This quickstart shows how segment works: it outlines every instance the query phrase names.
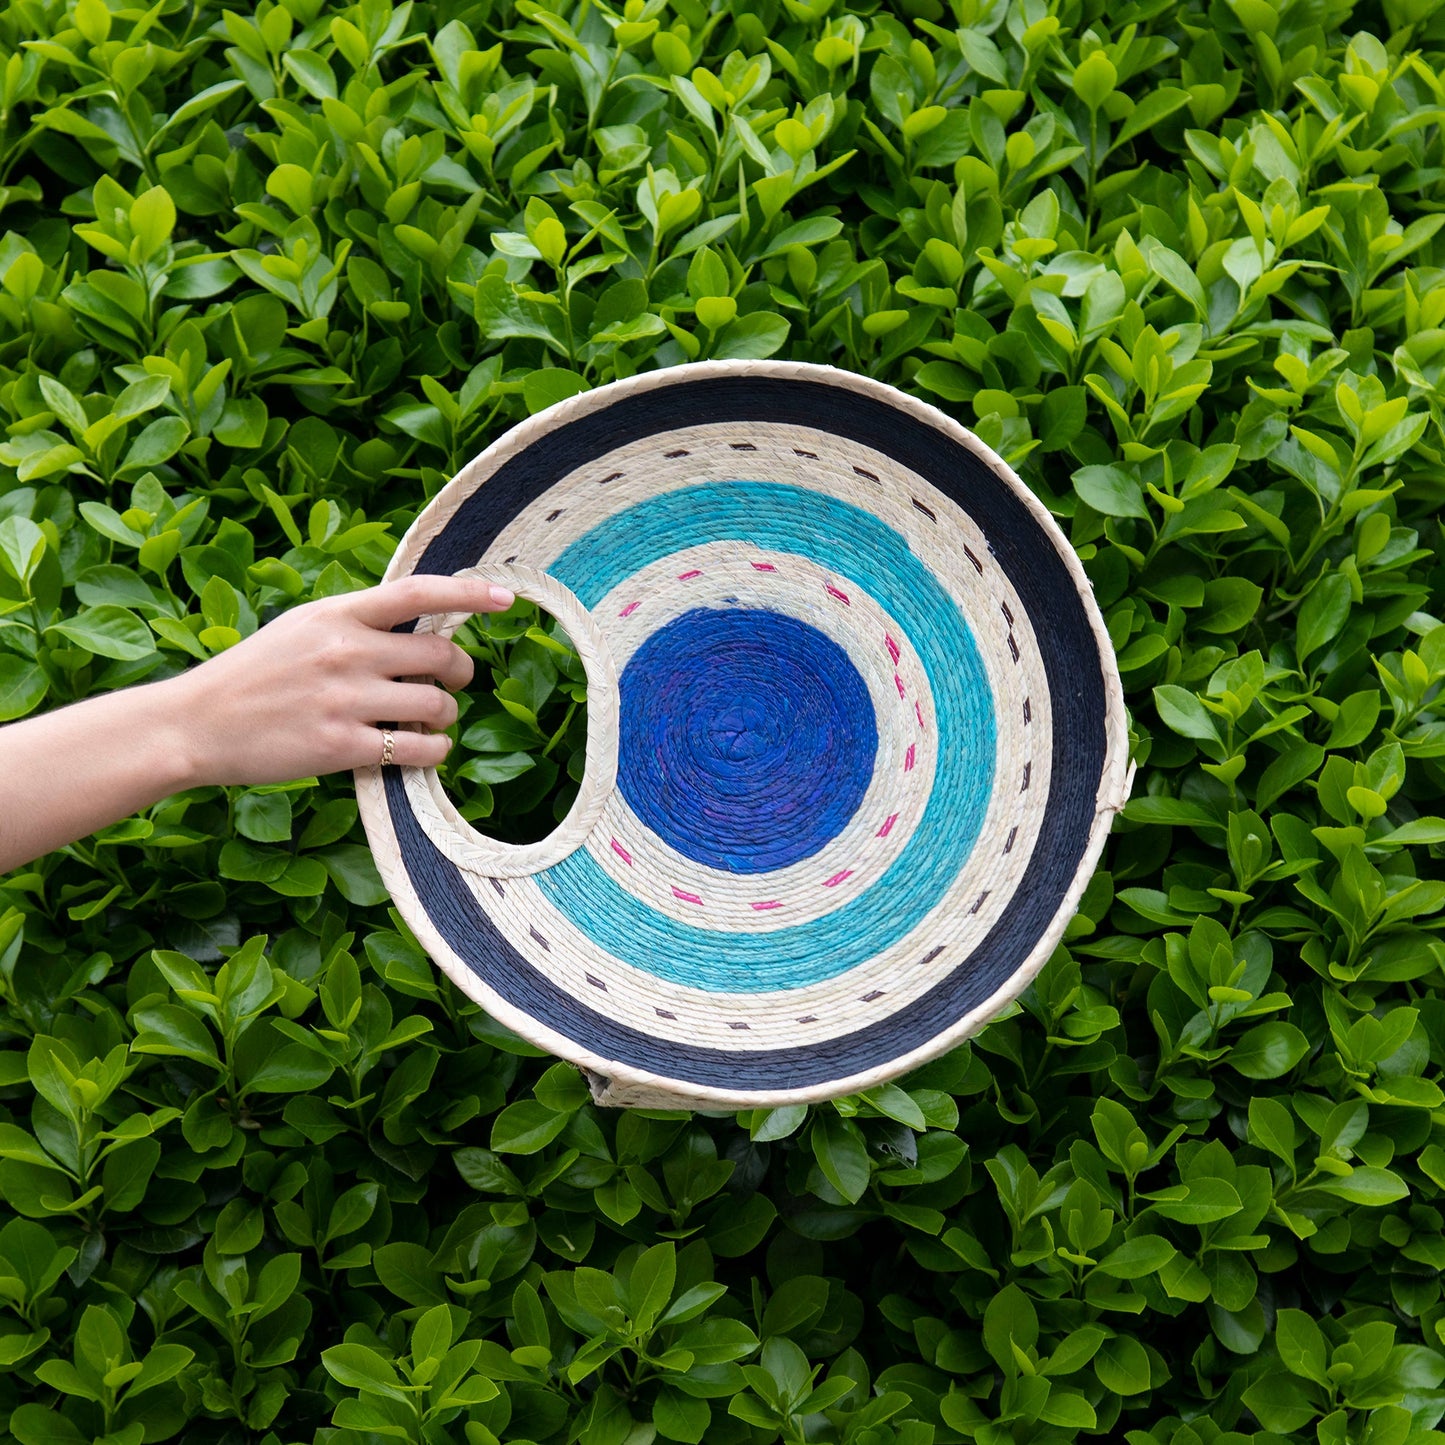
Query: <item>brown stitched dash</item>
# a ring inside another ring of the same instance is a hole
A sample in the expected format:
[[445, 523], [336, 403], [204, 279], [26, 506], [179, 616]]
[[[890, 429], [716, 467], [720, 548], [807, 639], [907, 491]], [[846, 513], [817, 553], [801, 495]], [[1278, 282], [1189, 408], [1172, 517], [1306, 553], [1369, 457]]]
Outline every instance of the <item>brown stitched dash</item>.
[[491, 878], [490, 881], [494, 889], [499, 897], [505, 897], [505, 892], [503, 886], [500, 880], [496, 878]]
[[756, 451], [757, 448], [755, 444], [748, 442], [735, 442], [729, 444], [731, 449], [742, 451]]
[[817, 1016], [813, 1015], [798, 1017], [795, 1021], [801, 1024], [813, 1023], [817, 1021]]
[[548, 514], [545, 520], [548, 522], [554, 522], [562, 513], [562, 509], [557, 509]]
[[920, 966], [926, 965], [934, 961], [944, 950], [944, 945], [939, 945], [932, 950], [919, 961]]
[[748, 1023], [741, 1021], [729, 1021], [728, 1027], [732, 1030], [737, 1031], [747, 1031], [750, 1027]]
[[516, 562], [517, 558], [515, 554], [504, 559], [506, 566]]
[[1026, 762], [1024, 766], [1022, 782], [1020, 792], [1025, 791], [1029, 788], [1031, 776], [1031, 762]]
[[1020, 653], [1015, 639], [1012, 633], [1009, 633], [1007, 640], [1008, 646], [1013, 660], [1016, 664], [1020, 658]]
[[1025, 726], [1031, 722], [1031, 700], [1026, 698], [1023, 705], [1023, 719]]
[[550, 944], [542, 934], [533, 926], [529, 931], [532, 938], [546, 951], [550, 952]]
[[603, 982], [589, 973], [585, 973], [586, 982], [600, 990], [606, 992], [608, 991], [607, 985]]
[[818, 459], [816, 453], [803, 449], [793, 448], [795, 455], [814, 460]]
[[979, 575], [983, 574], [983, 565], [977, 556], [973, 553], [971, 549], [966, 546], [963, 549], [965, 555], [975, 568]]
[[1010, 628], [1013, 626], [1015, 619], [1007, 603], [1001, 601], [1000, 605], [1002, 613]]
[[881, 485], [881, 478], [873, 472], [859, 466], [855, 464], [852, 469], [855, 473], [865, 479]]
[[935, 512], [917, 498], [912, 498], [912, 505], [931, 521], [936, 523], [937, 519]]
[[976, 901], [970, 910], [970, 914], [976, 914], [980, 909], [989, 895], [990, 890], [985, 890]]
[[655, 1012], [656, 1016], [663, 1019], [675, 1021], [677, 1016], [673, 1012], [655, 1007]]
[[865, 1003], [874, 1001], [884, 996], [885, 991], [881, 990], [874, 990], [860, 997], [860, 1001]]
[[624, 474], [620, 471], [616, 471], [598, 480], [598, 484], [603, 485], [612, 482], [621, 478]]
[[686, 449], [677, 449], [663, 453], [666, 459], [673, 459], [687, 456], [691, 453]]
[[1016, 826], [1011, 829], [1002, 851], [1005, 855], [1011, 852], [1015, 842], [1018, 829]]

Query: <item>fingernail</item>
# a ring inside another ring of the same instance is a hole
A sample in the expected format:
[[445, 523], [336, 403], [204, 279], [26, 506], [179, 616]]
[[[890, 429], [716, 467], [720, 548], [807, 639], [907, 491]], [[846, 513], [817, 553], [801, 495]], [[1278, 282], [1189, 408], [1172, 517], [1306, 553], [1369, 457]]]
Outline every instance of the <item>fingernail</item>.
[[515, 600], [514, 593], [509, 589], [495, 585], [490, 587], [490, 598], [493, 605], [499, 609], [508, 609]]

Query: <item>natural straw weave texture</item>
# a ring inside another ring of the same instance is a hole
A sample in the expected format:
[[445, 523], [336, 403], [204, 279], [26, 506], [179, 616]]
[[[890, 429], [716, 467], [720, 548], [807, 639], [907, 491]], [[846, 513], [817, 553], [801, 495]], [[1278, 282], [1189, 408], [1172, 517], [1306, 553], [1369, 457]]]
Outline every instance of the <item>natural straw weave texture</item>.
[[[702, 363], [639, 376], [570, 398], [512, 430], [463, 470], [424, 511], [399, 548], [387, 576], [472, 569], [545, 605], [572, 637], [588, 673], [587, 769], [577, 804], [548, 840], [520, 849], [482, 838], [457, 815], [432, 770], [371, 767], [356, 774], [361, 811], [383, 878], [402, 913], [443, 971], [512, 1030], [583, 1067], [601, 1104], [736, 1109], [809, 1101], [859, 1091], [905, 1072], [968, 1037], [1015, 998], [1047, 959], [1072, 914], [1130, 784], [1125, 715], [1112, 649], [1081, 566], [1051, 517], [1000, 458], [940, 411], [880, 383], [830, 368], [787, 362]], [[419, 623], [449, 632], [460, 617]]]

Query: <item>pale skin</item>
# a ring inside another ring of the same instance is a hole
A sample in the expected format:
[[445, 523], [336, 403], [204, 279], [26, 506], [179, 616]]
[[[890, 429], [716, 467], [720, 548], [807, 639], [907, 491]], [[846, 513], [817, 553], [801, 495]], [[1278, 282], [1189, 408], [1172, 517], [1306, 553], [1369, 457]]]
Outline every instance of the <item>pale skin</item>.
[[395, 726], [393, 762], [401, 766], [435, 766], [451, 747], [445, 732], [458, 718], [455, 692], [471, 682], [474, 663], [457, 644], [433, 634], [392, 633], [391, 628], [427, 614], [494, 612], [511, 606], [513, 593], [473, 578], [416, 575], [362, 592], [310, 602], [285, 613], [231, 649], [171, 679], [126, 688], [0, 728], [0, 874], [192, 787], [211, 785], [266, 784], [380, 763], [385, 742], [380, 724], [415, 724], [429, 732]]

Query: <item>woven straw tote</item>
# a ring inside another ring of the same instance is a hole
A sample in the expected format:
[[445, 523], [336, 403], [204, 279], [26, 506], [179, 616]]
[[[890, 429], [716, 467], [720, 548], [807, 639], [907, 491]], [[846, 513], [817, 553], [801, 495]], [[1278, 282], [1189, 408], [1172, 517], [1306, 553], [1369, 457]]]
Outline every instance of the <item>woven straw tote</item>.
[[[483, 838], [458, 815], [432, 770], [374, 766], [356, 773], [361, 812], [383, 878], [401, 912], [443, 972], [514, 1032], [583, 1068], [600, 1104], [731, 1110], [841, 1097], [898, 1076], [970, 1036], [1017, 996], [1047, 959], [1076, 908], [1131, 779], [1123, 699], [1111, 646], [1082, 568], [1054, 521], [1001, 458], [940, 411], [878, 382], [827, 367], [773, 361], [684, 365], [614, 383], [563, 401], [505, 434], [446, 486], [403, 539], [387, 577], [473, 570], [546, 607], [567, 631], [587, 669], [586, 773], [570, 815], [544, 842], [518, 847]], [[437, 616], [416, 624], [449, 635], [463, 618]]]

